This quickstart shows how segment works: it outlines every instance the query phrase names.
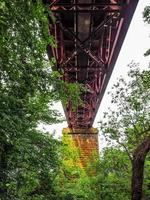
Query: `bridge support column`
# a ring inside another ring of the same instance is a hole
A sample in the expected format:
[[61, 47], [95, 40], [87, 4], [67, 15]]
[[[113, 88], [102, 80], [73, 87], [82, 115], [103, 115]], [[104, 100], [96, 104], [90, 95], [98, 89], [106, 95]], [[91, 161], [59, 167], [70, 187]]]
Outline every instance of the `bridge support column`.
[[64, 128], [63, 130], [63, 134], [69, 134], [71, 137], [76, 148], [79, 149], [80, 155], [80, 161], [79, 161], [82, 167], [85, 167], [88, 161], [89, 161], [93, 154], [95, 155], [96, 154], [98, 155], [99, 150], [98, 145], [98, 129], [94, 128], [84, 129], [76, 129]]

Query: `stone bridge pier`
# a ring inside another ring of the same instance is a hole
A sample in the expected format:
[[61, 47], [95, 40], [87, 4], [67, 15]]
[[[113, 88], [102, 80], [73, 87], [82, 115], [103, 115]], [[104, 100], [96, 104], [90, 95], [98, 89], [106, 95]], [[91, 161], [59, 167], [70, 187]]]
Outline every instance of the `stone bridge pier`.
[[87, 164], [89, 160], [92, 156], [97, 154], [97, 156], [99, 152], [98, 137], [98, 129], [96, 128], [81, 129], [77, 128], [72, 128], [74, 129], [68, 128], [64, 128], [63, 130], [63, 134], [69, 134], [76, 148], [79, 150], [80, 154], [80, 161], [79, 161], [82, 167], [85, 167]]

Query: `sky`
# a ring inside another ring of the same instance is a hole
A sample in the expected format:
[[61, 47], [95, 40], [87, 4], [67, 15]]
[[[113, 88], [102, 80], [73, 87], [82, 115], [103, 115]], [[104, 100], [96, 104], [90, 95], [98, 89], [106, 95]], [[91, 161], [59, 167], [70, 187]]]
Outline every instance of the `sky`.
[[[140, 68], [147, 68], [150, 62], [150, 56], [146, 57], [142, 56], [150, 46], [150, 25], [147, 24], [143, 22], [142, 13], [145, 7], [145, 6], [150, 5], [150, 1], [148, 0], [139, 0], [137, 7], [132, 20], [125, 39], [119, 55], [112, 74], [107, 87], [101, 103], [94, 122], [93, 127], [99, 128], [98, 127], [98, 122], [102, 119], [103, 113], [107, 111], [108, 107], [110, 107], [111, 101], [109, 94], [108, 96], [108, 91], [110, 91], [112, 86], [117, 82], [117, 78], [121, 76], [127, 79], [127, 73], [129, 69], [128, 65], [132, 62], [139, 63]], [[44, 125], [40, 125], [39, 128], [49, 132], [52, 133], [55, 131], [56, 137], [60, 137], [62, 132], [62, 129], [67, 127], [67, 122], [62, 122], [64, 123], [42, 126]], [[99, 129], [99, 143], [100, 149], [102, 148], [106, 145], [104, 139], [101, 135], [101, 131]], [[59, 102], [54, 105], [54, 109], [58, 109], [62, 114], [64, 117], [64, 114], [62, 106], [60, 102]]]

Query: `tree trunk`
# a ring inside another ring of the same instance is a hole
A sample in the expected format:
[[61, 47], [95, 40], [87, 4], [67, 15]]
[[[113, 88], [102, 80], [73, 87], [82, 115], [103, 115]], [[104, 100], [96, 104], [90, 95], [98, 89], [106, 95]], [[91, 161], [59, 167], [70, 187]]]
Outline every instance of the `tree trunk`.
[[150, 136], [148, 136], [137, 148], [134, 153], [133, 157], [132, 168], [132, 200], [141, 200], [142, 198], [142, 190], [143, 180], [144, 168], [144, 164], [147, 153], [150, 151]]

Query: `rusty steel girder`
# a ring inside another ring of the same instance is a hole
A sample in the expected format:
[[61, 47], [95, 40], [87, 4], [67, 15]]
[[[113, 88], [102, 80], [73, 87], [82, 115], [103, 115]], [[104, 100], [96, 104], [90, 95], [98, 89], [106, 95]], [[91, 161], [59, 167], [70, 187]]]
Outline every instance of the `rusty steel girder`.
[[48, 51], [49, 57], [55, 57], [56, 61], [56, 70], [63, 72], [63, 80], [72, 83], [81, 83], [85, 86], [86, 90], [81, 96], [84, 105], [78, 107], [75, 112], [72, 108], [70, 101], [64, 108], [69, 127], [74, 128], [88, 128], [92, 127], [93, 122], [110, 77], [120, 50], [138, 1], [139, 0], [66, 0], [47, 0], [46, 2], [56, 18], [55, 24], [51, 27], [50, 32], [54, 37], [57, 43], [57, 48], [52, 47], [48, 47]]

